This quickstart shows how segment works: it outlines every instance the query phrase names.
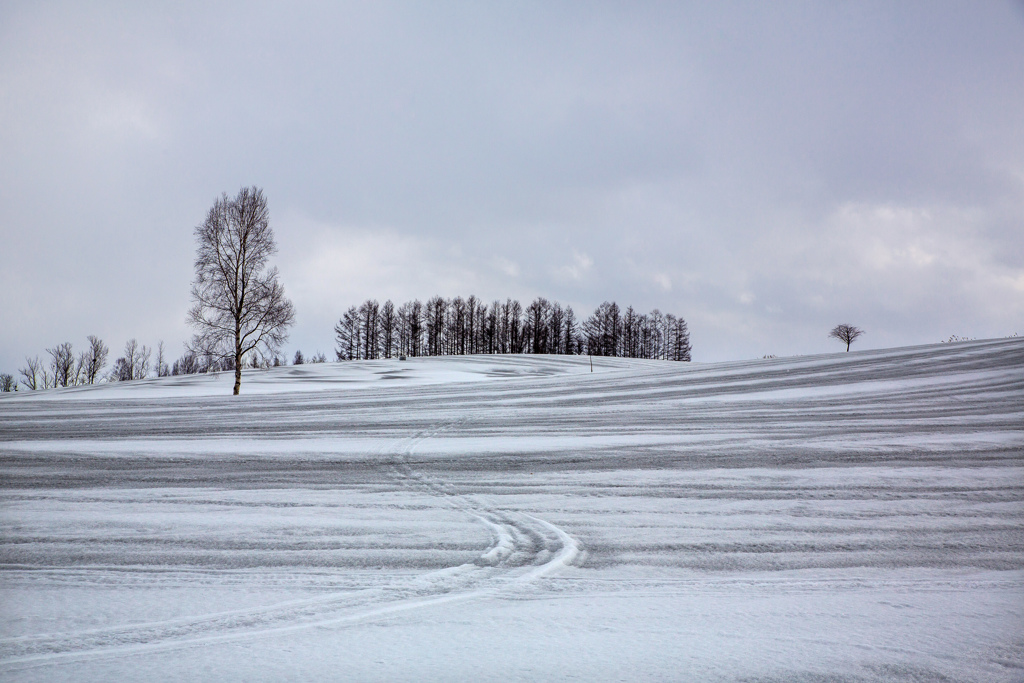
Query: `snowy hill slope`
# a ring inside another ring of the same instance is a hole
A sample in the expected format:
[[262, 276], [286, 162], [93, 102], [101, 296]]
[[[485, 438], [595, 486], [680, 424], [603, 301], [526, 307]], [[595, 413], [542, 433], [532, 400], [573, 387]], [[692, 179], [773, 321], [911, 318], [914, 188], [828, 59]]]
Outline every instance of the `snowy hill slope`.
[[315, 365], [246, 372], [240, 397], [230, 397], [231, 377], [194, 376], [9, 396], [0, 400], [0, 475], [2, 502], [0, 675], [6, 680], [336, 679], [341, 680], [739, 680], [1019, 680], [1024, 655], [1024, 340], [1014, 339], [708, 365], [603, 358], [550, 356], [453, 357]]

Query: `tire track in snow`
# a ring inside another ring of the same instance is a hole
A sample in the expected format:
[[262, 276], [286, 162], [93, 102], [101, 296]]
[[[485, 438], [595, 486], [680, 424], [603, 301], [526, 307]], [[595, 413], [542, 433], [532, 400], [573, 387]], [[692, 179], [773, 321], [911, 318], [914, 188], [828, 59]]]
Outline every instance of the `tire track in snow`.
[[225, 611], [124, 626], [92, 629], [70, 633], [32, 635], [0, 639], [0, 671], [32, 668], [62, 661], [125, 656], [289, 633], [311, 628], [342, 625], [386, 617], [408, 611], [491, 596], [523, 588], [528, 583], [581, 561], [584, 553], [578, 541], [557, 526], [533, 516], [498, 510], [483, 502], [452, 491], [450, 485], [427, 478], [410, 467], [409, 457], [417, 445], [463, 422], [464, 418], [422, 431], [391, 449], [381, 449], [380, 458], [401, 485], [433, 495], [450, 507], [477, 520], [492, 532], [492, 544], [473, 562], [424, 574], [403, 586], [347, 591], [320, 597], [287, 601], [256, 608]]
[[[409, 457], [417, 445], [438, 434], [466, 422], [465, 417], [411, 438], [397, 452], [391, 468], [395, 476], [409, 485], [444, 500], [453, 508], [471, 516], [491, 530], [494, 542], [490, 549], [477, 559], [477, 564], [507, 569], [502, 579], [512, 587], [553, 573], [562, 568], [582, 562], [586, 555], [579, 541], [560, 528], [545, 520], [526, 514], [500, 510], [488, 504], [479, 497], [462, 495], [452, 490], [449, 484], [436, 481], [414, 470], [409, 462]], [[522, 572], [510, 571], [521, 567], [530, 567]]]

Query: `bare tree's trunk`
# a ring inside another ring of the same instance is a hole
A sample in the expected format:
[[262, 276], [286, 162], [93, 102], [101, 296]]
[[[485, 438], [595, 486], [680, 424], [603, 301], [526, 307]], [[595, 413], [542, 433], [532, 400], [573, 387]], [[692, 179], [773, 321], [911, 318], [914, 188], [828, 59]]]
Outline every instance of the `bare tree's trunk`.
[[242, 359], [242, 351], [240, 335], [241, 333], [240, 329], [236, 324], [235, 343], [235, 361], [234, 365], [235, 375], [235, 381], [233, 389], [233, 395], [238, 395], [240, 390]]

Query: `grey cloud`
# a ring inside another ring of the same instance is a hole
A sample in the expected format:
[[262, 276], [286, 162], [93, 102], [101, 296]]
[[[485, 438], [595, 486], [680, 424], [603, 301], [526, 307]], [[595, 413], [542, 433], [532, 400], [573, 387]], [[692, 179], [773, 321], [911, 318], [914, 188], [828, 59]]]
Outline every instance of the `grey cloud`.
[[[675, 312], [690, 318], [697, 360], [828, 350], [827, 329], [846, 319], [869, 330], [863, 345], [929, 342], [953, 333], [986, 336], [1017, 332], [1024, 298], [1024, 91], [1023, 12], [1010, 3], [805, 3], [785, 4], [359, 4], [139, 6], [9, 3], [0, 11], [0, 217], [6, 264], [0, 276], [3, 317], [17, 321], [0, 343], [0, 371], [60, 341], [98, 332], [116, 347], [127, 337], [182, 342], [195, 226], [218, 193], [254, 183], [264, 186], [276, 224], [285, 287], [294, 282], [298, 319], [292, 347], [329, 349], [333, 318], [360, 297], [424, 298], [435, 293], [554, 298], [586, 311], [607, 299]], [[878, 242], [885, 210], [925, 217], [901, 240]], [[918, 242], [951, 245], [972, 258], [899, 261]], [[362, 268], [339, 255], [336, 269], [316, 257], [358, 244]], [[869, 266], [862, 253], [869, 248], [898, 252], [888, 266]]]

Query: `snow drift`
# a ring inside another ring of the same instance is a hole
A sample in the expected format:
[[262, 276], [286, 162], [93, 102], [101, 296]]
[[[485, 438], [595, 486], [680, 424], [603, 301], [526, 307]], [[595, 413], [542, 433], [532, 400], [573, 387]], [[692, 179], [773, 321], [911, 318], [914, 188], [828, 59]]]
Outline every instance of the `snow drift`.
[[0, 401], [0, 523], [0, 674], [7, 680], [554, 680], [1020, 680], [1024, 660], [1024, 340], [1013, 339], [709, 365], [594, 358], [540, 356], [445, 357], [297, 366], [244, 373], [241, 397], [230, 397], [232, 377], [200, 375], [5, 396]]

